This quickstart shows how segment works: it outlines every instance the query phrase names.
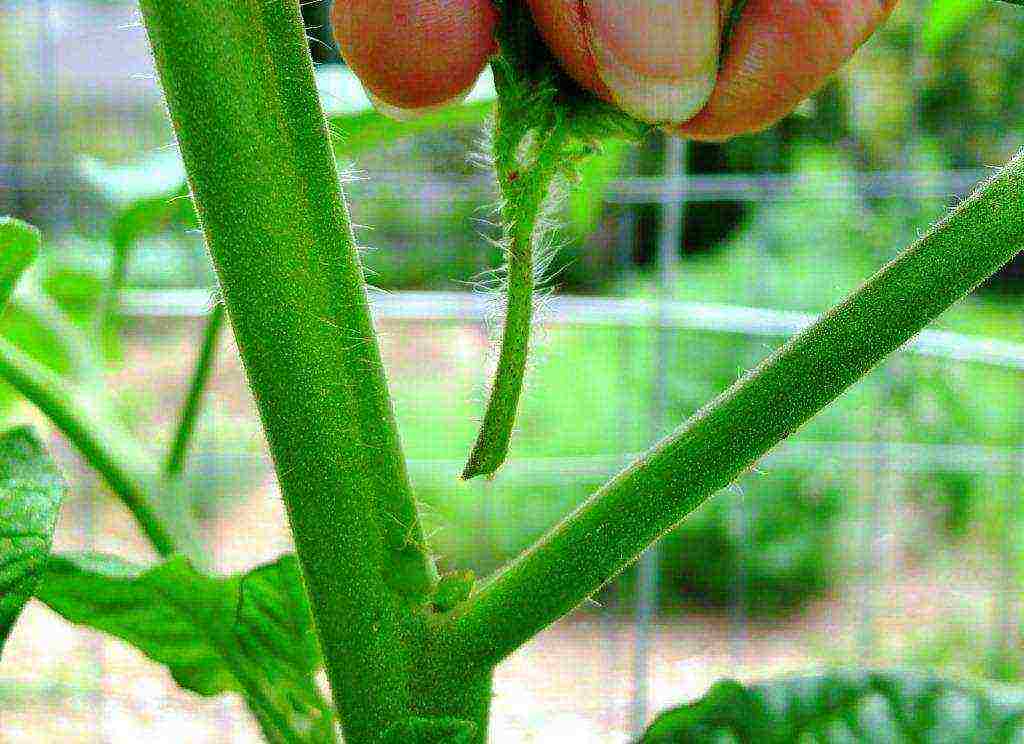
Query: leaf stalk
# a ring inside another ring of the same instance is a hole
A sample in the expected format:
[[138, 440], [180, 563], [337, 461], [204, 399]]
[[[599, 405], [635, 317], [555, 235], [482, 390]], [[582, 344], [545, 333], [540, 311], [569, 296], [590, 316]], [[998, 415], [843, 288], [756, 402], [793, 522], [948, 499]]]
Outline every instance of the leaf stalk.
[[213, 308], [205, 324], [202, 344], [186, 400], [181, 410], [179, 421], [164, 467], [164, 476], [172, 480], [178, 478], [182, 473], [194, 431], [196, 422], [201, 409], [205, 391], [213, 371], [217, 346], [224, 323], [225, 315], [223, 304], [217, 302]]
[[494, 665], [599, 589], [707, 499], [724, 488], [879, 363], [1010, 260], [1024, 247], [1024, 153], [1019, 155], [922, 237], [810, 328], [796, 336], [584, 502], [578, 508], [487, 583], [453, 617], [446, 631], [453, 653], [484, 669]]

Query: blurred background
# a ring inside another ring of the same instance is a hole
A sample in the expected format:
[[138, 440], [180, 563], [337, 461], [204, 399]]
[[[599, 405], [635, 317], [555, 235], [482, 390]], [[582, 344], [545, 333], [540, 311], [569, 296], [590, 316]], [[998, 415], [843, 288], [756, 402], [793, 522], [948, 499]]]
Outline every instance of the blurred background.
[[[414, 125], [390, 125], [371, 112], [336, 53], [323, 1], [303, 4], [341, 165], [356, 177], [348, 188], [367, 263], [401, 430], [433, 544], [444, 565], [488, 573], [525, 546], [638, 452], [667, 432], [892, 257], [1020, 146], [1024, 132], [1024, 10], [984, 0], [904, 0], [895, 17], [830, 85], [772, 130], [723, 144], [690, 144], [653, 137], [639, 146], [611, 144], [593, 161], [564, 207], [552, 287], [509, 465], [491, 482], [463, 484], [456, 477], [474, 438], [492, 358], [487, 297], [475, 291], [481, 273], [500, 264], [484, 220], [494, 196], [488, 175], [472, 165], [487, 104], [478, 102]], [[910, 666], [981, 679], [1022, 681], [1019, 593], [1024, 546], [1021, 494], [1024, 471], [1024, 262], [1017, 261], [826, 411], [732, 488], [706, 504], [628, 573], [506, 663], [498, 673], [494, 742], [622, 741], [655, 711], [701, 694], [723, 675], [751, 681], [774, 673], [839, 665]], [[46, 232], [46, 256], [0, 325], [0, 333], [116, 416], [157, 459], [167, 450], [216, 294], [134, 4], [118, 0], [0, 0], [0, 211], [34, 222]], [[234, 699], [205, 700], [178, 691], [164, 672], [121, 643], [69, 626], [32, 604], [13, 633], [0, 674], [0, 742], [255, 742], [255, 728]], [[242, 570], [290, 549], [279, 496], [230, 332], [218, 337], [214, 374], [182, 480], [220, 570]], [[138, 560], [153, 558], [121, 507], [42, 415], [4, 386], [0, 398], [4, 422], [31, 421], [46, 433], [73, 485], [56, 537], [58, 547], [104, 550]]]

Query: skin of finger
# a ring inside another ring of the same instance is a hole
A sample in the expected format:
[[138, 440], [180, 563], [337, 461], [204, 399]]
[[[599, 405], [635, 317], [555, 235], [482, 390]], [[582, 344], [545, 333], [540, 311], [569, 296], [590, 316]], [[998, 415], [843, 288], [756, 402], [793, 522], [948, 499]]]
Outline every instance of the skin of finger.
[[471, 87], [494, 51], [494, 30], [496, 14], [490, 0], [335, 0], [332, 12], [334, 34], [344, 58], [370, 92], [395, 107], [411, 110], [439, 105], [451, 100]]
[[[604, 100], [615, 103], [611, 93], [600, 77], [592, 50], [590, 39], [592, 21], [591, 10], [586, 0], [528, 0], [528, 4], [542, 37], [559, 60], [567, 73], [584, 88], [594, 93]], [[720, 8], [723, 19], [735, 0], [722, 0]], [[681, 6], [680, 13], [685, 0], [676, 0]]]
[[590, 25], [589, 10], [583, 0], [528, 0], [529, 7], [542, 37], [561, 63], [566, 72], [582, 86], [607, 101], [612, 102], [611, 94], [600, 78], [590, 45], [588, 29]]
[[764, 129], [792, 111], [798, 104], [814, 92], [854, 54], [857, 49], [889, 15], [897, 0], [749, 0], [733, 33], [715, 90], [703, 110], [696, 117], [672, 131], [692, 139], [719, 140]]
[[[733, 33], [716, 88], [704, 109], [692, 120], [670, 131], [694, 139], [720, 140], [766, 128], [787, 114], [817, 89], [855, 52], [892, 10], [897, 0], [749, 0]], [[599, 77], [589, 41], [589, 12], [585, 0], [529, 0], [530, 7], [543, 37], [568, 72], [579, 84], [611, 102], [610, 93]]]
[[[591, 12], [585, 0], [528, 0], [528, 4], [542, 36], [550, 48], [558, 58], [566, 72], [583, 87], [593, 92], [603, 99], [612, 102], [611, 94], [599, 76], [589, 40], [591, 20]], [[720, 11], [723, 23], [735, 0], [721, 0]]]

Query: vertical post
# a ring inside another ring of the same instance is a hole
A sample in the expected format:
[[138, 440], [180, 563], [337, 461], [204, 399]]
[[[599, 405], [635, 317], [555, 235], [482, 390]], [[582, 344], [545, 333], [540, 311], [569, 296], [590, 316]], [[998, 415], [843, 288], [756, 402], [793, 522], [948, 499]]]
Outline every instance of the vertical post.
[[750, 594], [749, 545], [752, 531], [750, 507], [745, 489], [738, 484], [731, 491], [729, 495], [730, 502], [729, 517], [731, 538], [736, 542], [737, 550], [736, 583], [734, 587], [734, 604], [731, 611], [732, 632], [730, 642], [730, 650], [734, 666], [741, 670], [747, 661], [747, 654], [749, 642], [749, 602]]
[[[625, 455], [638, 449], [636, 422], [640, 419], [635, 393], [637, 341], [637, 328], [624, 324], [614, 327], [618, 338], [616, 352], [617, 378], [620, 382], [616, 423], [619, 446], [618, 455]], [[608, 688], [615, 692], [609, 698], [608, 720], [609, 728], [624, 727], [632, 724], [623, 715], [621, 704], [626, 698], [622, 677], [617, 670], [622, 656], [622, 642], [620, 622], [623, 607], [621, 577], [613, 580], [605, 593], [610, 610], [605, 612], [606, 667], [609, 671]], [[634, 206], [628, 204], [618, 215], [618, 237], [616, 241], [615, 261], [622, 271], [629, 271], [633, 265], [633, 254], [636, 242], [637, 214]]]
[[[859, 614], [856, 643], [858, 657], [865, 666], [876, 658], [877, 644], [877, 583], [879, 576], [878, 537], [882, 528], [881, 511], [884, 505], [880, 494], [886, 484], [885, 472], [887, 459], [884, 423], [873, 423], [869, 428], [869, 440], [872, 444], [870, 461], [866, 468], [866, 476], [863, 480], [860, 522], [860, 579], [863, 584], [860, 595], [861, 605]], [[888, 380], [882, 382], [875, 419], [883, 422], [886, 415]], [[878, 374], [885, 375], [888, 370], [882, 367]]]
[[1020, 590], [1017, 567], [1019, 558], [1016, 544], [1014, 525], [1018, 524], [1020, 510], [1018, 506], [1021, 478], [1024, 474], [1019, 454], [1014, 453], [1003, 496], [1003, 519], [999, 527], [1000, 570], [998, 586], [996, 590], [993, 605], [991, 661], [989, 675], [994, 679], [1005, 681], [1014, 681], [1021, 672], [1020, 655], [1018, 648], [1020, 637], [1017, 595]]
[[[745, 489], [737, 483], [730, 497], [730, 507], [728, 514], [730, 533], [737, 546], [736, 555], [736, 579], [731, 617], [732, 629], [730, 643], [734, 666], [739, 669], [746, 663], [749, 639], [751, 541], [753, 530], [753, 522], [750, 504], [754, 501], [748, 498]], [[770, 280], [770, 247], [763, 239], [758, 239], [754, 264], [748, 271], [748, 292], [745, 302], [754, 307], [767, 307], [772, 300], [773, 288], [767, 285]], [[766, 174], [775, 171], [778, 160], [779, 140], [777, 131], [762, 135], [764, 145], [756, 160], [758, 172]], [[764, 349], [762, 342], [755, 337], [749, 337], [740, 349], [739, 355], [740, 363], [746, 368], [756, 365], [763, 355]]]
[[[661, 223], [658, 242], [658, 298], [659, 308], [654, 352], [652, 407], [650, 417], [651, 435], [659, 439], [664, 433], [668, 403], [668, 377], [672, 364], [671, 353], [675, 334], [668, 324], [667, 302], [671, 300], [680, 269], [679, 252], [685, 228], [687, 142], [666, 136], [663, 173], [665, 180], [661, 201]], [[658, 599], [658, 584], [659, 550], [657, 544], [646, 551], [639, 561], [634, 654], [634, 683], [632, 728], [635, 733], [641, 733], [646, 725], [650, 710], [648, 682], [651, 640]]]

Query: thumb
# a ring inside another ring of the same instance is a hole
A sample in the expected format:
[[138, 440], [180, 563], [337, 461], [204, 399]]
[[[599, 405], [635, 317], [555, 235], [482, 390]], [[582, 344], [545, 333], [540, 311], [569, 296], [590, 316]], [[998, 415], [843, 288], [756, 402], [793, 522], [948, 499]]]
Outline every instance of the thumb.
[[813, 93], [852, 56], [859, 47], [889, 15], [897, 0], [748, 0], [733, 32], [715, 88], [707, 104], [698, 115], [673, 131], [696, 139], [723, 139], [743, 133], [764, 129], [792, 111], [798, 104]]

